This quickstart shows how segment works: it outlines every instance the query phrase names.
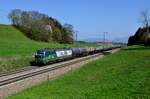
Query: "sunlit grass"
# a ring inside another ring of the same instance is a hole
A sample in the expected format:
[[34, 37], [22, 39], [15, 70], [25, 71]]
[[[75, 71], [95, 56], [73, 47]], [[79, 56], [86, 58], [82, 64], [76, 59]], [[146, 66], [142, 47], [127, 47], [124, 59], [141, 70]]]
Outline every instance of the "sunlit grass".
[[0, 25], [0, 72], [23, 67], [28, 66], [30, 65], [30, 61], [34, 60], [33, 59], [33, 56], [35, 52], [37, 49], [46, 48], [66, 48], [76, 46], [93, 46], [97, 45], [96, 43], [92, 43], [76, 42], [73, 44], [61, 44], [52, 42], [48, 43], [44, 42], [39, 42], [32, 40], [28, 38], [21, 32], [12, 26], [8, 25]]
[[133, 46], [121, 50], [121, 51], [105, 57], [103, 59], [99, 59], [90, 63], [86, 65], [80, 69], [73, 72], [71, 72], [60, 77], [59, 77], [55, 80], [44, 83], [38, 86], [33, 87], [8, 98], [9, 99], [127, 99], [148, 99], [150, 96], [150, 47], [137, 46]]

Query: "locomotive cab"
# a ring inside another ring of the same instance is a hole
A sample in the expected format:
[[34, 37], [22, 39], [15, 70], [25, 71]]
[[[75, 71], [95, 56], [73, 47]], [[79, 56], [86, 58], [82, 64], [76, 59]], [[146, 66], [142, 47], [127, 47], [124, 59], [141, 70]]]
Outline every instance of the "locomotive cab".
[[51, 60], [52, 61], [56, 58], [56, 54], [54, 50], [48, 49], [41, 49], [43, 50], [38, 50], [35, 55], [35, 62], [38, 64], [45, 64], [49, 62]]

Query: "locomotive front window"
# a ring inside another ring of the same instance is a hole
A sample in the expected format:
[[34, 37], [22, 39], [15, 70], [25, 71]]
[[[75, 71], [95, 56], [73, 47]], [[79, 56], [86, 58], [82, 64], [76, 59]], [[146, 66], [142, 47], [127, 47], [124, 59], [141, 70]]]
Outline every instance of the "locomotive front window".
[[45, 52], [40, 50], [38, 52], [37, 50], [36, 56], [37, 58], [41, 58], [45, 56]]

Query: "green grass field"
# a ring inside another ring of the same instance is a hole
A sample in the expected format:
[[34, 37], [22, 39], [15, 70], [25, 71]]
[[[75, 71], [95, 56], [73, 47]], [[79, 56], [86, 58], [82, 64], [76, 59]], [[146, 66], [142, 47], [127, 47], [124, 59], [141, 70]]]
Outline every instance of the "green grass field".
[[0, 72], [3, 71], [7, 71], [13, 69], [25, 67], [30, 65], [30, 61], [34, 60], [33, 59], [34, 52], [38, 49], [45, 48], [63, 48], [67, 47], [82, 46], [94, 46], [98, 45], [94, 43], [76, 42], [73, 44], [63, 44], [53, 43], [38, 42], [30, 39], [25, 36], [24, 35], [24, 34], [12, 26], [8, 25], [0, 25]]
[[6, 98], [9, 99], [146, 99], [150, 98], [150, 47], [138, 46], [130, 46], [132, 47], [125, 48], [118, 52], [92, 62], [86, 65], [80, 69], [69, 73], [57, 78], [57, 79], [42, 84], [38, 86], [35, 86], [17, 94], [11, 97]]
[[10, 56], [18, 54], [21, 55], [19, 54], [23, 55], [26, 54], [30, 54], [36, 51], [37, 49], [42, 48], [62, 48], [76, 46], [82, 46], [97, 45], [94, 43], [83, 43], [77, 42], [73, 44], [63, 44], [53, 43], [49, 43], [39, 42], [31, 40], [25, 36], [24, 35], [24, 34], [12, 26], [8, 25], [0, 25], [0, 56]]

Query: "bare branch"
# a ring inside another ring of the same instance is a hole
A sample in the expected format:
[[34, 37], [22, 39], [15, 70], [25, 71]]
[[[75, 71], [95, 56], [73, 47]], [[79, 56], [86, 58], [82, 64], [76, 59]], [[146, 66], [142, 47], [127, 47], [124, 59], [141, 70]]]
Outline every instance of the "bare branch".
[[142, 23], [145, 28], [148, 28], [149, 26], [150, 17], [149, 16], [148, 10], [143, 11], [141, 13]]

